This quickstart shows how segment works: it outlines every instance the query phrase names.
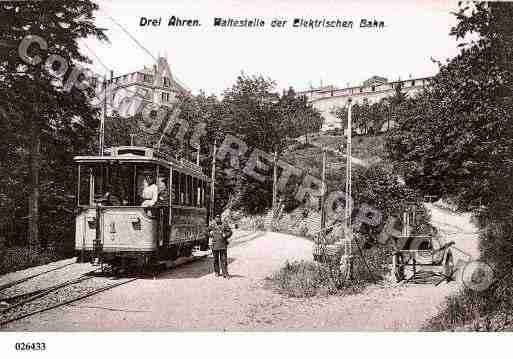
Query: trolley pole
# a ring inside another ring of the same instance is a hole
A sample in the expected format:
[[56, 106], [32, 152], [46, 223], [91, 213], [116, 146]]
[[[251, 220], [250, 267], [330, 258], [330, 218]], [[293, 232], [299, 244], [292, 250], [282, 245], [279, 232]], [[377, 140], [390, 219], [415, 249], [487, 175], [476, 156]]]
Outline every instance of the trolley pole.
[[276, 150], [274, 151], [273, 170], [273, 188], [272, 207], [274, 211], [276, 210], [277, 200], [277, 159], [278, 155]]
[[213, 150], [212, 165], [211, 178], [210, 199], [210, 219], [211, 221], [214, 217], [214, 208], [215, 200], [214, 202], [215, 190], [215, 181], [216, 161], [216, 155], [217, 151], [216, 140], [214, 140]]
[[326, 148], [323, 148], [322, 169], [322, 184], [321, 205], [321, 230], [325, 230], [326, 215], [325, 210], [325, 206], [326, 184]]

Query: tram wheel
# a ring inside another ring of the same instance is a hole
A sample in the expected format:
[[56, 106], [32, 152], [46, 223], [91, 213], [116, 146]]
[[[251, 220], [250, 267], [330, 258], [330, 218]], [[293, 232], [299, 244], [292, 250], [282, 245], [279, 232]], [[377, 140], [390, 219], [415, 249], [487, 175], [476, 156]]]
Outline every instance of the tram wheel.
[[185, 246], [187, 247], [183, 247], [181, 251], [181, 256], [184, 257], [190, 257], [192, 254], [192, 246]]
[[209, 241], [204, 241], [206, 242], [202, 242], [200, 245], [200, 249], [201, 251], [205, 251], [208, 250], [209, 247], [208, 242]]

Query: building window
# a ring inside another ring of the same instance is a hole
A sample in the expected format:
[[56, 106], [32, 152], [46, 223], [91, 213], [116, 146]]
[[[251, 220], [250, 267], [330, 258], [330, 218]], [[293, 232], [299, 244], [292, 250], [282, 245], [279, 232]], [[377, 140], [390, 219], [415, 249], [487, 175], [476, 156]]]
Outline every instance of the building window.
[[170, 87], [171, 83], [169, 78], [165, 77], [163, 77], [163, 82], [165, 87]]
[[143, 74], [143, 81], [145, 82], [152, 83], [153, 81], [153, 76], [147, 74]]
[[412, 80], [411, 83], [412, 86], [415, 86], [415, 80]]
[[373, 87], [371, 88], [374, 93], [375, 90], [375, 86], [371, 86]]
[[169, 94], [170, 93], [162, 92], [161, 97], [162, 95], [162, 101], [169, 102], [170, 97]]
[[363, 88], [360, 88], [360, 93], [364, 92], [363, 91]]

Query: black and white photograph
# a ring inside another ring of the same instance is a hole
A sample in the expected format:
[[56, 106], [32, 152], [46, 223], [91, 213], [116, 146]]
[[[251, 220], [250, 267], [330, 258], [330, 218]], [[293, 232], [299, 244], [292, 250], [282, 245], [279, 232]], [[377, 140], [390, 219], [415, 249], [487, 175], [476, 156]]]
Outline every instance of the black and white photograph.
[[[110, 355], [141, 358], [145, 341], [153, 340], [162, 356], [222, 356], [237, 341], [240, 359], [271, 348], [263, 343], [291, 334], [282, 344], [292, 352], [266, 352], [265, 356], [293, 357], [305, 345], [304, 357], [355, 356], [372, 349], [392, 356], [449, 356], [437, 339], [458, 338], [464, 331], [466, 345], [479, 346], [475, 338], [513, 330], [513, 2], [423, 0], [345, 1], [323, 0], [197, 0], [27, 0], [0, 2], [0, 346], [9, 356], [28, 352], [55, 357]], [[174, 350], [189, 333], [186, 352]], [[359, 349], [350, 354], [344, 348], [356, 342]]]

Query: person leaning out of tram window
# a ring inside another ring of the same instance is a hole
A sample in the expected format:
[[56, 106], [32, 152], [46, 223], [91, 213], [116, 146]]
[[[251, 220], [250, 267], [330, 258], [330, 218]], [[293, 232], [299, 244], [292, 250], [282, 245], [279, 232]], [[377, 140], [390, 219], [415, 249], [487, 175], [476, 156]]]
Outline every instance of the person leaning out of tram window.
[[161, 206], [169, 206], [170, 196], [171, 194], [171, 201], [175, 200], [172, 192], [171, 193], [167, 186], [165, 177], [159, 177], [157, 185], [158, 189], [158, 197], [157, 204]]
[[154, 176], [149, 174], [145, 176], [145, 178], [144, 187], [142, 193], [142, 197], [143, 201], [141, 205], [143, 207], [150, 207], [155, 205], [158, 200], [158, 196], [159, 192], [157, 184], [156, 184]]
[[214, 258], [213, 262], [214, 266], [214, 271], [216, 276], [220, 276], [222, 272], [223, 277], [228, 278], [229, 276], [228, 272], [227, 253], [227, 248], [232, 232], [231, 228], [227, 224], [222, 221], [220, 216], [217, 214], [213, 223], [209, 227], [209, 232], [211, 240], [211, 245], [212, 253]]

